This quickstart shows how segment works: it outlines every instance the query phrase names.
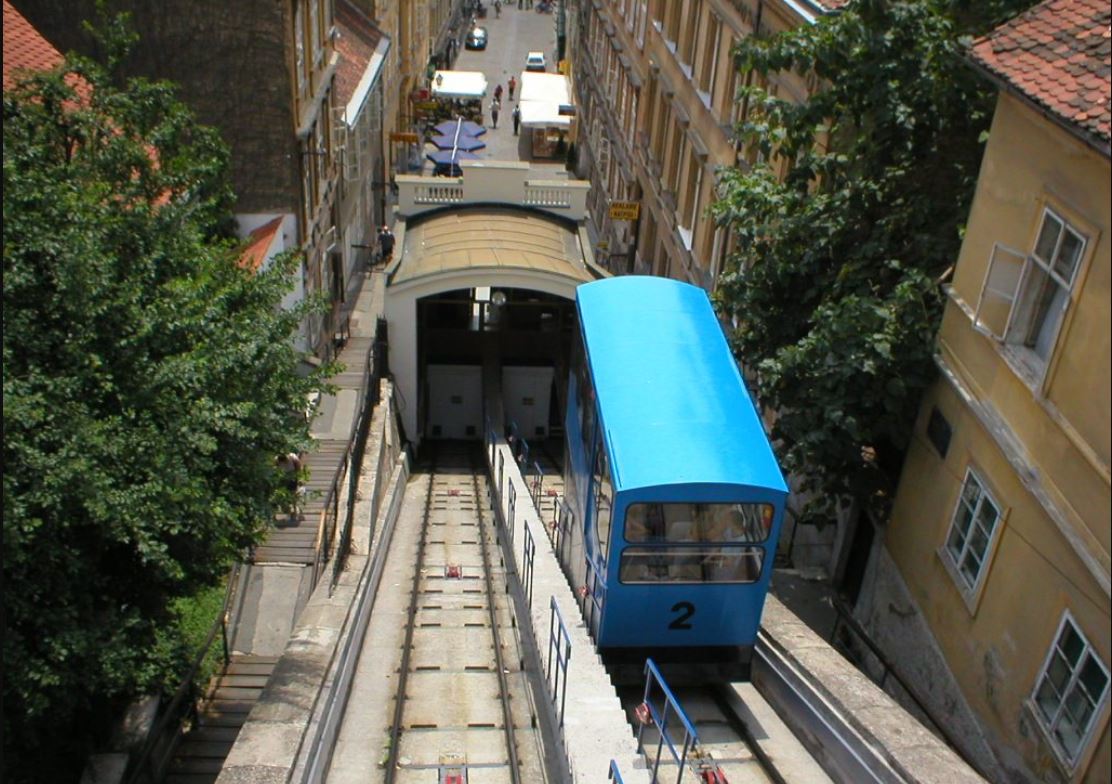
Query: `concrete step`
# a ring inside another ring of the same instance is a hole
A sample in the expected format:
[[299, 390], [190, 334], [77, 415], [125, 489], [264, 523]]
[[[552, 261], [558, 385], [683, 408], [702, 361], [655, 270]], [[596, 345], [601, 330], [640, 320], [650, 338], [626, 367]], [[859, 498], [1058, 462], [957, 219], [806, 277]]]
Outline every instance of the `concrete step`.
[[227, 702], [233, 703], [240, 702], [256, 702], [262, 687], [235, 687], [223, 685], [219, 685], [211, 696], [214, 703]]
[[269, 678], [269, 673], [265, 674], [243, 674], [243, 673], [231, 674], [227, 673], [218, 679], [218, 688], [249, 688], [260, 689], [264, 688]]
[[204, 729], [234, 729], [237, 733], [244, 722], [247, 714], [241, 711], [233, 713], [225, 713], [212, 709], [198, 716], [196, 727]]
[[239, 733], [240, 727], [199, 725], [190, 730], [188, 734], [189, 742], [218, 743], [233, 743]]
[[310, 525], [307, 520], [302, 522], [301, 524], [275, 528], [268, 534], [268, 541], [276, 537], [281, 538], [293, 538], [302, 537], [311, 539], [316, 537], [318, 525]]
[[278, 660], [277, 656], [235, 655], [224, 671], [213, 678], [194, 727], [183, 736], [168, 769], [165, 779], [166, 784], [210, 784], [215, 781], [250, 711], [257, 702]]
[[164, 778], [165, 784], [215, 784], [219, 774], [205, 773], [169, 773]]
[[168, 767], [168, 775], [181, 774], [209, 774], [218, 775], [223, 765], [224, 758], [200, 757], [181, 757], [175, 756]]
[[274, 667], [274, 663], [268, 662], [242, 662], [234, 659], [225, 670], [225, 676], [259, 676], [268, 677], [272, 672]]
[[231, 659], [229, 668], [242, 664], [256, 665], [257, 664], [268, 664], [273, 668], [279, 661], [279, 656], [271, 656], [251, 654], [235, 654]]
[[256, 551], [252, 560], [255, 564], [270, 563], [312, 564], [316, 559], [314, 548], [276, 548], [260, 547]]
[[201, 741], [193, 738], [191, 732], [191, 736], [182, 741], [177, 751], [176, 758], [181, 759], [217, 759], [223, 761], [229, 753], [234, 743], [234, 739], [227, 741]]
[[211, 710], [220, 714], [229, 716], [237, 714], [241, 714], [245, 717], [253, 707], [256, 701], [255, 699], [217, 699], [209, 700], [206, 704], [206, 711]]

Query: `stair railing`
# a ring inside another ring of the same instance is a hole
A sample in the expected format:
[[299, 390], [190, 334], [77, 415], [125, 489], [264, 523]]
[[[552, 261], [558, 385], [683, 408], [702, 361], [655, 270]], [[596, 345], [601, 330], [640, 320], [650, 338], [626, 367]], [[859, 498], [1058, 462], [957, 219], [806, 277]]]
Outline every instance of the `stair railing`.
[[[184, 720], [195, 712], [195, 702], [183, 709], [184, 702], [193, 692], [196, 678], [219, 632], [221, 636], [223, 666], [227, 667], [230, 661], [230, 646], [228, 634], [232, 603], [236, 595], [240, 573], [240, 565], [237, 561], [233, 566], [228, 577], [222, 609], [210, 628], [203, 644], [169, 703], [160, 713], [139, 754], [129, 766], [126, 784], [136, 784], [161, 781], [165, 767], [176, 746]], [[173, 731], [171, 740], [165, 742], [165, 736], [174, 720], [178, 722]], [[161, 744], [165, 747], [156, 759], [155, 752]]]

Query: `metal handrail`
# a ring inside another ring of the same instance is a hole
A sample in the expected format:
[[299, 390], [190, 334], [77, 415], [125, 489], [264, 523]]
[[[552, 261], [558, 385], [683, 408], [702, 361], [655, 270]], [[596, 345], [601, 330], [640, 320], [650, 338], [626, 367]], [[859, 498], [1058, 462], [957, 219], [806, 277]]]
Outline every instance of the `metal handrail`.
[[611, 759], [609, 765], [608, 780], [613, 781], [617, 784], [624, 784], [624, 781], [622, 777], [616, 760]]
[[[347, 551], [350, 546], [355, 509], [358, 494], [357, 488], [369, 433], [372, 414], [381, 401], [380, 388], [384, 374], [385, 322], [380, 319], [376, 325], [375, 338], [369, 350], [362, 380], [360, 399], [362, 403], [357, 419], [354, 444], [349, 454], [348, 493], [346, 514], [340, 533], [340, 541], [335, 553], [329, 589], [331, 597], [346, 562]], [[384, 485], [382, 466], [378, 465], [371, 497], [371, 533], [372, 539]]]
[[534, 561], [536, 549], [535, 543], [529, 525], [523, 525], [523, 549], [522, 553], [523, 575], [524, 591], [527, 603], [531, 611], [532, 604], [533, 588]]
[[541, 494], [544, 478], [544, 473], [538, 461], [533, 460], [534, 477], [530, 487], [530, 494], [539, 517], [541, 515]]
[[[226, 668], [230, 661], [230, 651], [227, 633], [231, 606], [238, 585], [240, 570], [240, 561], [233, 564], [228, 577], [222, 609], [210, 628], [200, 649], [175, 692], [173, 697], [147, 736], [140, 754], [130, 766], [130, 772], [126, 779], [127, 784], [135, 784], [145, 772], [157, 781], [159, 772], [148, 769], [151, 756], [158, 741], [178, 712], [185, 698], [192, 690], [196, 676], [209, 652], [218, 631], [221, 631], [223, 662]], [[178, 717], [180, 723], [182, 717]]]
[[[646, 682], [642, 705], [648, 712], [648, 721], [643, 721], [639, 724], [637, 736], [637, 753], [645, 753], [642, 738], [645, 726], [651, 722], [657, 727], [659, 736], [655, 759], [652, 769], [652, 782], [657, 782], [661, 753], [665, 743], [678, 768], [676, 784], [680, 784], [689, 752], [698, 744], [697, 732], [651, 658], [646, 660]], [[679, 718], [685, 731], [682, 749], [678, 754], [668, 730], [669, 717], [672, 712]], [[650, 698], [654, 683], [659, 687], [665, 698], [662, 710], [658, 710]]]
[[[552, 686], [552, 702], [556, 702], [556, 692], [560, 691], [560, 708], [558, 716], [558, 728], [563, 729], [566, 700], [567, 669], [571, 654], [571, 640], [554, 596], [550, 596], [550, 629], [548, 659], [546, 667], [546, 682]], [[556, 667], [554, 671], [552, 664], [554, 650], [556, 655]], [[555, 683], [551, 681], [555, 673]], [[564, 677], [560, 678], [561, 672]]]

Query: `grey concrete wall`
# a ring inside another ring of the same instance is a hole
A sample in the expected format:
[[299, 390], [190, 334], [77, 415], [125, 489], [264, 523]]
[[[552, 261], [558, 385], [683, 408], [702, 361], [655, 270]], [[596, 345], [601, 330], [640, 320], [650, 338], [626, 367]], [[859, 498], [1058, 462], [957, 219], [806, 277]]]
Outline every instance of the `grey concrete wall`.
[[[946, 732], [959, 746], [963, 754], [972, 761], [993, 781], [1014, 784], [1030, 784], [1041, 780], [1030, 773], [1018, 755], [995, 740], [980, 723], [962, 693], [918, 606], [883, 544], [883, 536], [878, 536], [854, 614], [904, 683], [915, 691], [915, 697], [925, 705], [934, 721], [945, 726]], [[867, 651], [861, 651], [860, 667], [877, 681], [883, 676], [883, 665]], [[894, 678], [887, 678], [885, 690], [912, 710], [916, 710], [913, 702]]]
[[[219, 784], [259, 784], [289, 781], [296, 771], [299, 780], [307, 771], [309, 759], [326, 727], [323, 719], [331, 705], [331, 691], [339, 678], [348, 641], [358, 634], [360, 619], [354, 611], [359, 605], [357, 598], [369, 591], [372, 525], [385, 539], [389, 530], [388, 521], [397, 514], [409, 472], [393, 413], [392, 390], [388, 381], [383, 381], [383, 401], [374, 412], [360, 480], [360, 495], [353, 523], [353, 550], [331, 596], [328, 579], [322, 579], [300, 615], [279, 662], [227, 758], [218, 780]], [[393, 455], [393, 479], [377, 522], [370, 519], [371, 491], [378, 466], [392, 463], [382, 457], [385, 450]], [[342, 715], [342, 704], [336, 714]]]
[[[806, 673], [808, 683], [836, 719], [855, 733], [894, 774], [897, 780], [919, 784], [980, 784], [985, 780], [957, 754], [801, 621], [771, 594], [767, 600], [761, 625], [796, 670]], [[766, 689], [755, 673], [754, 678], [759, 692]], [[785, 721], [794, 728], [793, 716], [785, 716]]]

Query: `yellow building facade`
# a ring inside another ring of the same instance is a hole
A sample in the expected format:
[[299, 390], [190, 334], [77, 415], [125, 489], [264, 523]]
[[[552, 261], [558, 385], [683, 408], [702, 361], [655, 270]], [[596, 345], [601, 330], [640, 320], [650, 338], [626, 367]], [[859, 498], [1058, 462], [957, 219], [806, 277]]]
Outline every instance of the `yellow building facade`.
[[[842, 4], [840, 0], [582, 0], [569, 13], [569, 56], [578, 99], [579, 175], [591, 181], [589, 230], [596, 239], [596, 256], [614, 273], [660, 274], [712, 289], [729, 249], [729, 233], [706, 217], [705, 210], [714, 199], [715, 172], [720, 166], [748, 165], [749, 154], [732, 137], [735, 124], [744, 120], [749, 106], [735, 97], [741, 78], [731, 56], [732, 47], [751, 34], [765, 36], [811, 22]], [[802, 100], [813, 85], [797, 74], [777, 74], [768, 86], [771, 93], [787, 100]], [[633, 221], [611, 216], [610, 206], [615, 202], [638, 202], [639, 216]]]
[[[1098, 55], [1090, 71], [1103, 72], [1103, 87], [1094, 93], [1090, 83], [1075, 91], [1089, 110], [1062, 94], [1066, 82], [1038, 82], [1012, 66], [1005, 44], [1048, 22], [1057, 25], [1055, 46], [1073, 44], [1068, 54], [1092, 58], [1079, 31], [1107, 29], [1107, 12], [1093, 6], [1085, 23], [1068, 29], [1071, 20], [1048, 16], [1045, 2], [974, 45], [970, 60], [1001, 88], [964, 241], [952, 278], [935, 356], [941, 376], [925, 396], [881, 553], [871, 568], [896, 573], [874, 577], [874, 594], [858, 610], [908, 682], [920, 684], [920, 696], [943, 716], [956, 716], [961, 701], [979, 725], [964, 751], [1001, 780], [1108, 782], [1112, 758], [1109, 726], [1110, 636], [1110, 425], [1112, 214], [1108, 136], [1108, 55]], [[917, 629], [933, 638], [924, 648], [939, 656], [913, 652], [912, 638], [899, 632]], [[1053, 76], [1060, 60], [1055, 54], [1039, 75]]]

